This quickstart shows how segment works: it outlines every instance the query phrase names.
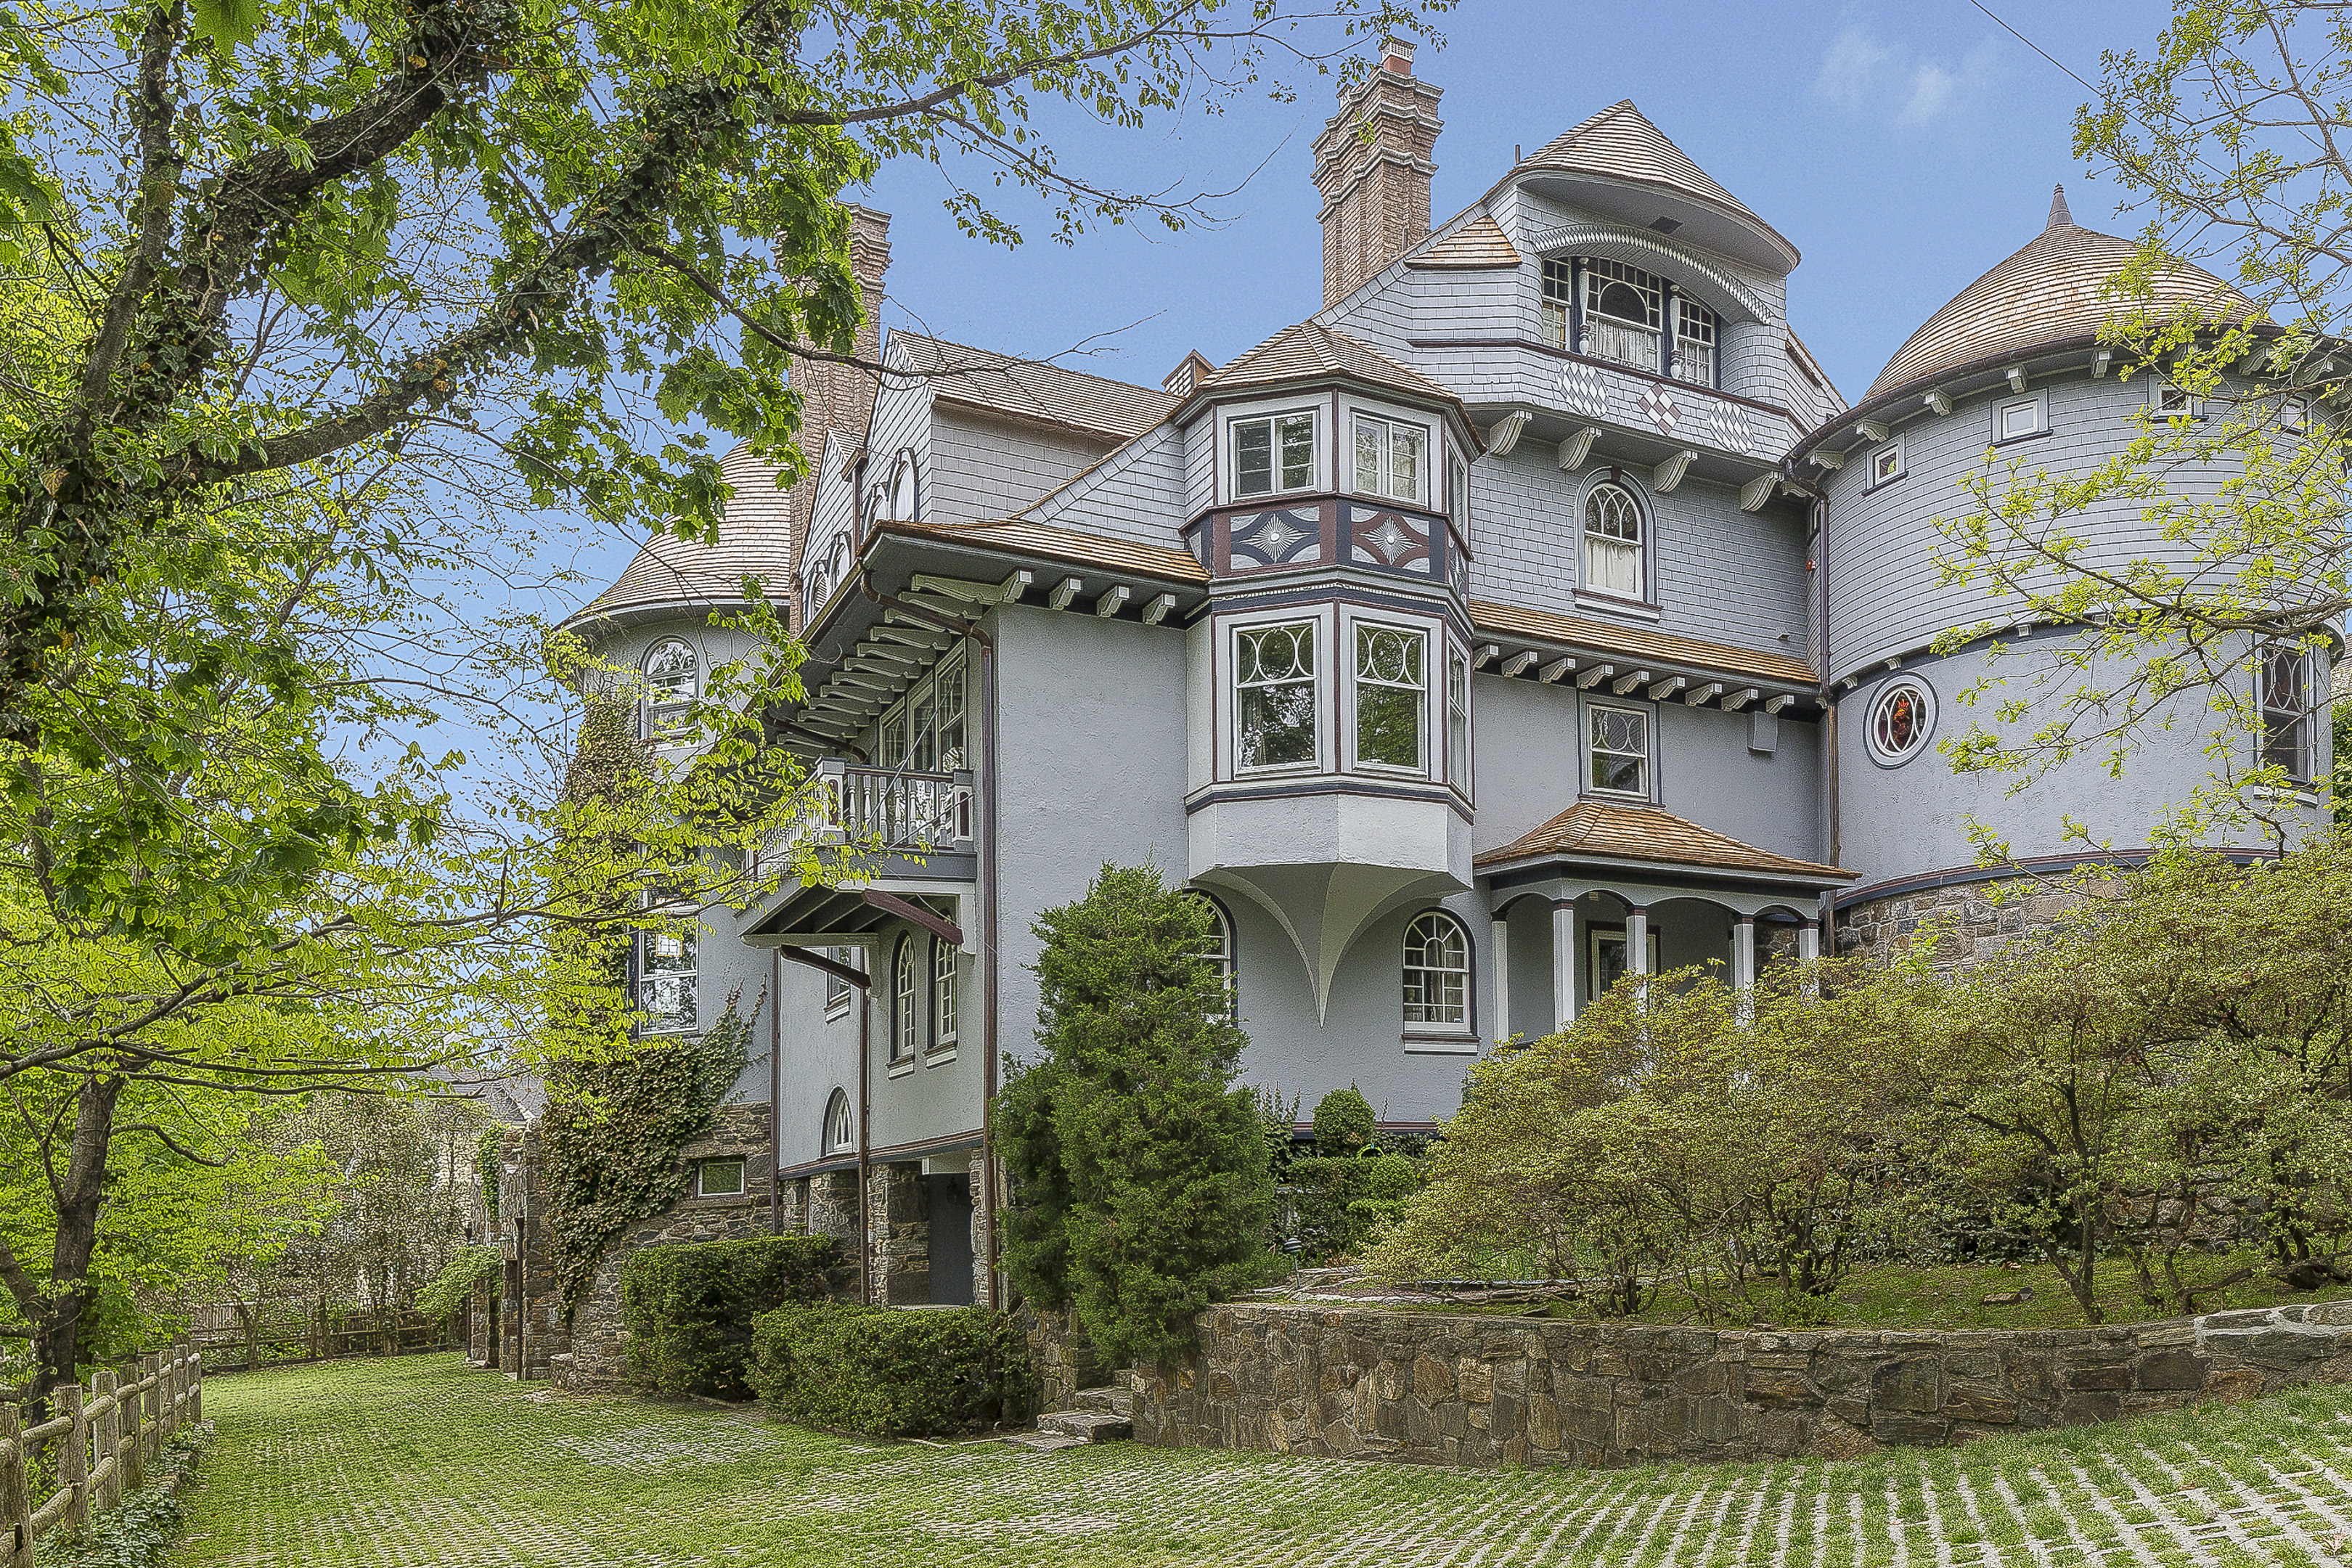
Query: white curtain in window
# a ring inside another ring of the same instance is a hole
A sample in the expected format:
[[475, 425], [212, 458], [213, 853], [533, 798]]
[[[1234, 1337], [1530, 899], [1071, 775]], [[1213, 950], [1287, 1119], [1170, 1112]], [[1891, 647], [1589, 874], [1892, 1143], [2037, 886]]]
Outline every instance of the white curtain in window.
[[1641, 598], [1643, 592], [1642, 570], [1643, 521], [1639, 507], [1628, 491], [1613, 483], [1596, 486], [1586, 500], [1584, 525], [1585, 551], [1585, 585], [1591, 590], [1628, 598]]

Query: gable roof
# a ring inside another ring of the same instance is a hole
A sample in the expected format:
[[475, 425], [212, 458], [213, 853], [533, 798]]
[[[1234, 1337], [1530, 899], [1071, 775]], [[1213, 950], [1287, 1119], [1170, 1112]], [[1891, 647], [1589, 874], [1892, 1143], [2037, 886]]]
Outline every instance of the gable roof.
[[1554, 855], [1758, 873], [1781, 879], [1812, 879], [1818, 884], [1853, 880], [1858, 873], [1763, 850], [1658, 808], [1581, 800], [1509, 845], [1475, 857], [1480, 867]]
[[1408, 269], [1472, 269], [1518, 267], [1522, 259], [1503, 229], [1490, 215], [1481, 213], [1457, 229], [1403, 258]]
[[1639, 110], [1631, 98], [1620, 100], [1574, 126], [1523, 161], [1515, 173], [1548, 169], [1623, 181], [1677, 195], [1733, 217], [1785, 250], [1790, 268], [1799, 260], [1796, 247], [1709, 175]]
[[1124, 442], [1164, 421], [1179, 399], [1166, 392], [1088, 374], [1051, 364], [904, 331], [892, 332], [890, 346], [903, 353], [908, 367], [930, 380], [934, 399], [1024, 421], [1049, 424], [1108, 440]]
[[[2001, 354], [2024, 352], [2060, 342], [2094, 338], [2114, 311], [2133, 302], [2106, 299], [2105, 286], [2139, 255], [2139, 244], [2075, 226], [2064, 202], [2062, 185], [2055, 193], [2043, 233], [1972, 282], [1931, 316], [1897, 351], [1864, 395], [1865, 402], [1893, 389]], [[2220, 278], [2187, 263], [2175, 263], [2154, 277], [2148, 307], [2160, 312], [2185, 304], [2247, 303]]]
[[1460, 407], [1459, 398], [1450, 391], [1357, 340], [1309, 321], [1288, 326], [1202, 380], [1195, 390], [1219, 392], [1327, 377], [1344, 377], [1423, 399]]
[[566, 626], [658, 606], [714, 609], [743, 604], [741, 583], [746, 574], [758, 579], [769, 594], [781, 597], [792, 575], [792, 494], [775, 487], [776, 468], [752, 457], [747, 446], [739, 446], [721, 461], [721, 472], [734, 490], [724, 510], [716, 542], [709, 544], [665, 534], [646, 541], [620, 578], [561, 623]]

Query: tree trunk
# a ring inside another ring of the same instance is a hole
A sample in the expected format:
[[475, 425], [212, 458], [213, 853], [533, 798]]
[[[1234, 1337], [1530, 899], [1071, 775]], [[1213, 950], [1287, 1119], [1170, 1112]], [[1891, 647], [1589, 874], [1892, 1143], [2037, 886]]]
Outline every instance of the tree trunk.
[[50, 1269], [48, 1310], [34, 1326], [35, 1369], [31, 1395], [33, 1421], [47, 1419], [47, 1395], [51, 1388], [78, 1381], [80, 1324], [94, 1294], [87, 1271], [95, 1248], [115, 1106], [123, 1083], [120, 1078], [99, 1076], [85, 1079], [78, 1094], [69, 1151], [62, 1176], [55, 1184], [57, 1223]]

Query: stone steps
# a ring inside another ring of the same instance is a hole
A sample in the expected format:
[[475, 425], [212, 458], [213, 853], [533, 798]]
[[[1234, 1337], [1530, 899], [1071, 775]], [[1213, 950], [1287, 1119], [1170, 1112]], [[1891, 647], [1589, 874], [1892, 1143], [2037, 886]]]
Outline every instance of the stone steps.
[[1129, 1417], [1105, 1410], [1079, 1409], [1048, 1414], [1038, 1418], [1038, 1430], [1042, 1434], [1065, 1436], [1087, 1443], [1103, 1443], [1130, 1438], [1134, 1431]]
[[1076, 1410], [1112, 1414], [1123, 1418], [1131, 1418], [1134, 1396], [1130, 1387], [1107, 1385], [1076, 1393], [1074, 1406]]

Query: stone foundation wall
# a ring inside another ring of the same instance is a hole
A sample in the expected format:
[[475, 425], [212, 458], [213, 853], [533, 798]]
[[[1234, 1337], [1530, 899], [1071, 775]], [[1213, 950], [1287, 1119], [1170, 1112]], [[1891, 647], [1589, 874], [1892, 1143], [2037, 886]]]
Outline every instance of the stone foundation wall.
[[1732, 1331], [1229, 1305], [1202, 1316], [1200, 1352], [1181, 1363], [1139, 1365], [1132, 1420], [1138, 1440], [1166, 1447], [1221, 1447], [1471, 1466], [1531, 1464], [1604, 1468], [1664, 1461], [1735, 1460], [1810, 1455], [1853, 1458], [1885, 1445], [1954, 1445], [1986, 1434], [2095, 1423], [2211, 1400], [2240, 1399], [2304, 1383], [2352, 1383], [2352, 1302], [2215, 1314], [2190, 1320], [2072, 1331], [1925, 1333]]
[[740, 1157], [745, 1161], [745, 1192], [740, 1197], [698, 1198], [689, 1194], [674, 1205], [627, 1228], [598, 1266], [586, 1293], [571, 1315], [568, 1353], [553, 1359], [550, 1373], [560, 1387], [577, 1392], [616, 1391], [626, 1384], [626, 1324], [620, 1296], [620, 1274], [629, 1256], [646, 1246], [756, 1237], [770, 1234], [769, 1108], [763, 1104], [721, 1106], [711, 1133], [680, 1151], [688, 1164], [703, 1159]]
[[2078, 905], [2095, 886], [2016, 879], [1940, 887], [1865, 901], [1838, 910], [1836, 947], [1841, 957], [1864, 952], [1881, 958], [1899, 950], [1932, 921], [1947, 929], [1934, 956], [1935, 966], [1944, 970], [1965, 969], [1991, 957], [2018, 938], [2047, 928]]
[[1027, 1341], [1039, 1384], [1039, 1415], [1075, 1409], [1077, 1392], [1106, 1385], [1112, 1381], [1100, 1363], [1076, 1311], [1043, 1312], [1024, 1302], [1013, 1309]]

